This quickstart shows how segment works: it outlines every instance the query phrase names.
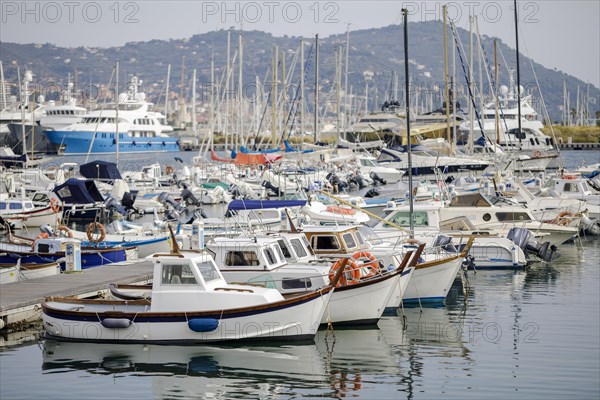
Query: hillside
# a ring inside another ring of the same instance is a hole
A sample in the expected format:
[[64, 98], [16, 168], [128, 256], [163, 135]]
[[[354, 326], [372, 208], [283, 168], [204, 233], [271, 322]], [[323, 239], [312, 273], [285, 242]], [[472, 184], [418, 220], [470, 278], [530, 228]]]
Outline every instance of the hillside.
[[[143, 89], [155, 100], [164, 88], [168, 64], [172, 63], [171, 86], [172, 92], [179, 92], [182, 56], [185, 56], [185, 79], [188, 96], [192, 69], [197, 68], [199, 92], [210, 83], [210, 66], [211, 48], [214, 47], [216, 74], [220, 78], [226, 63], [227, 31], [222, 30], [197, 35], [181, 40], [154, 40], [146, 42], [132, 42], [120, 47], [102, 48], [64, 48], [48, 44], [20, 44], [0, 42], [1, 56], [7, 81], [16, 82], [17, 64], [33, 69], [37, 82], [49, 87], [54, 83], [64, 83], [68, 74], [77, 68], [81, 88], [90, 82], [107, 85], [115, 60], [121, 61], [121, 82], [134, 73], [144, 80]], [[355, 93], [363, 94], [365, 86], [363, 71], [370, 70], [374, 72], [370, 96], [374, 99], [376, 86], [379, 103], [383, 102], [385, 94], [389, 89], [392, 71], [398, 71], [401, 88], [404, 83], [402, 28], [399, 24], [376, 29], [352, 31], [349, 72], [349, 82]], [[443, 89], [443, 50], [441, 21], [409, 23], [411, 71], [413, 84], [427, 90]], [[274, 44], [287, 51], [286, 65], [289, 66], [301, 39], [297, 37], [275, 37], [267, 33], [256, 31], [244, 31], [244, 82], [254, 82], [257, 75], [261, 80], [270, 79], [271, 52]], [[562, 72], [549, 69], [534, 62], [543, 95], [553, 120], [560, 120], [562, 111], [564, 80], [571, 93], [571, 108], [576, 104], [575, 94], [579, 85], [582, 94], [586, 89], [586, 83]], [[333, 80], [335, 68], [335, 48], [345, 45], [345, 34], [321, 38], [320, 63], [321, 84], [327, 89]], [[535, 100], [539, 98], [528, 58], [521, 56], [521, 82], [527, 91], [533, 91]], [[515, 51], [498, 39], [498, 49], [509, 64], [500, 68], [501, 84], [508, 84], [507, 68], [515, 68]], [[592, 115], [600, 106], [599, 89], [590, 85], [590, 111]], [[493, 61], [493, 38], [483, 36], [483, 42], [488, 60]], [[464, 86], [465, 80], [459, 57], [457, 54], [457, 83]], [[458, 29], [464, 47], [468, 50], [468, 31]], [[306, 74], [307, 86], [313, 81], [312, 59]], [[238, 31], [232, 33], [232, 55], [237, 47]], [[434, 106], [439, 106], [441, 90], [434, 93]], [[462, 97], [461, 103], [466, 106], [466, 100]], [[314, 38], [304, 38], [311, 43]], [[479, 68], [475, 63], [475, 74]], [[297, 66], [296, 77], [300, 73]]]

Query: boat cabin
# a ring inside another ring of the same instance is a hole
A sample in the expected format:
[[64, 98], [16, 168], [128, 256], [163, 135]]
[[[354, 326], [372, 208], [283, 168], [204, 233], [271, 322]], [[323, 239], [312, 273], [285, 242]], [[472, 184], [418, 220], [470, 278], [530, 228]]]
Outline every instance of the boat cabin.
[[154, 255], [148, 258], [154, 261], [154, 274], [153, 278], [151, 312], [181, 311], [196, 311], [213, 310], [217, 308], [225, 310], [233, 308], [257, 306], [284, 299], [277, 290], [259, 287], [235, 285], [228, 284], [219, 270], [212, 256], [207, 253], [186, 253], [170, 255]]
[[[313, 259], [304, 237], [304, 242], [298, 236], [289, 238], [282, 235], [250, 238], [215, 238], [207, 243], [206, 247], [219, 266], [221, 272], [228, 282], [245, 282], [255, 284], [260, 284], [276, 289], [285, 294], [311, 290], [326, 286], [329, 282], [328, 275], [331, 263], [325, 261], [321, 266]], [[288, 264], [289, 258], [293, 264]], [[284, 245], [285, 251], [280, 246]]]
[[566, 179], [564, 178], [554, 178], [550, 180], [546, 183], [545, 187], [553, 190], [557, 193], [568, 197], [579, 198], [586, 196], [590, 196], [595, 194], [589, 186], [586, 179], [578, 178], [572, 178], [570, 177]]
[[2, 215], [13, 214], [19, 214], [24, 212], [33, 211], [35, 207], [32, 201], [28, 199], [8, 199], [0, 201], [0, 212]]
[[303, 231], [313, 250], [316, 255], [346, 255], [363, 250], [368, 250], [369, 246], [355, 226], [304, 226]]

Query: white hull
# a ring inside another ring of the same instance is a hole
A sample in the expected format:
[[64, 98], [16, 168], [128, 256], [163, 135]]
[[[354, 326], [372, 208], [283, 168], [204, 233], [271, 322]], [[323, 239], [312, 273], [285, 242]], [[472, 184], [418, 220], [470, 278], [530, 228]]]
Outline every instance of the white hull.
[[417, 267], [403, 297], [404, 302], [440, 302], [444, 301], [457, 275], [464, 258], [458, 257], [455, 259], [431, 266], [424, 267], [417, 265]]
[[398, 285], [400, 274], [377, 283], [360, 285], [349, 286], [345, 288], [337, 288], [334, 293], [327, 309], [321, 320], [322, 325], [330, 322], [336, 324], [373, 324], [377, 322], [382, 315], [394, 290]]
[[[106, 305], [60, 303], [49, 301], [44, 305], [43, 322], [46, 331], [52, 336], [65, 339], [101, 342], [128, 342], [133, 343], [156, 342], [160, 343], [167, 342], [187, 343], [243, 340], [312, 339], [318, 330], [320, 320], [331, 297], [331, 291], [321, 296], [312, 297], [310, 301], [279, 309], [275, 308], [263, 313], [254, 313], [227, 318], [226, 313], [221, 318], [216, 329], [210, 332], [198, 332], [191, 330], [186, 319], [193, 319], [193, 312], [184, 313], [148, 313], [145, 306], [140, 306], [123, 303], [122, 311], [126, 311], [134, 319], [130, 326], [122, 329], [104, 327], [98, 319], [103, 319], [103, 313], [109, 313], [120, 308]], [[85, 320], [64, 319], [48, 315], [48, 306], [51, 314], [53, 309], [73, 309], [74, 305], [78, 312], [93, 312], [100, 318]], [[172, 322], [164, 314], [177, 316], [178, 321]], [[144, 321], [147, 316], [152, 322]], [[220, 315], [220, 310], [213, 313]]]

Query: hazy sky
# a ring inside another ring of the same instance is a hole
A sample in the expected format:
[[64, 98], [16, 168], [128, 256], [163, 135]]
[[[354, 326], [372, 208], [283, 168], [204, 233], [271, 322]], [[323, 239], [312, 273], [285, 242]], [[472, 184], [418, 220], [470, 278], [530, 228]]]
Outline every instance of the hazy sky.
[[[400, 22], [402, 6], [410, 10], [409, 21], [420, 21], [440, 19], [442, 4], [448, 4], [450, 18], [455, 18], [458, 25], [468, 29], [469, 13], [477, 15], [481, 34], [499, 37], [514, 48], [513, 1], [452, 1], [448, 2], [430, 1], [369, 1], [365, 0], [313, 1], [171, 1], [161, 0], [127, 1], [102, 0], [92, 1], [59, 0], [55, 1], [14, 1], [0, 0], [1, 11], [0, 40], [21, 43], [52, 43], [62, 46], [112, 46], [134, 41], [144, 41], [155, 39], [184, 38], [196, 34], [233, 26], [247, 30], [262, 30], [277, 35], [312, 36], [317, 33], [323, 36], [344, 32], [349, 22], [352, 30], [380, 27]], [[520, 41], [521, 51], [547, 67], [559, 69], [600, 87], [600, 0], [551, 0], [535, 1], [519, 0], [520, 28], [524, 41]]]

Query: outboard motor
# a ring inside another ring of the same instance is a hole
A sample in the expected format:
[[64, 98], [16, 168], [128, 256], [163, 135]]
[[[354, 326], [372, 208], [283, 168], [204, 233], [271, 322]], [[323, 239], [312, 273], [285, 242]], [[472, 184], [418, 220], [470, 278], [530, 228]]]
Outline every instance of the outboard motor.
[[433, 247], [440, 247], [446, 251], [450, 253], [457, 253], [459, 252], [452, 242], [452, 238], [448, 236], [439, 234], [441, 235], [438, 235], [433, 243]]
[[105, 201], [105, 209], [115, 211], [124, 216], [127, 216], [127, 211], [116, 199], [112, 197], [108, 197]]
[[358, 172], [354, 173], [356, 174], [351, 174], [348, 179], [348, 182], [355, 185], [360, 189], [362, 189], [366, 186], [362, 178]]
[[375, 189], [370, 189], [369, 191], [365, 193], [364, 197], [367, 198], [372, 198], [380, 195], [380, 193]]
[[521, 248], [525, 252], [526, 256], [533, 254], [544, 261], [551, 261], [560, 255], [556, 252], [557, 249], [555, 245], [551, 245], [547, 242], [538, 245], [533, 239], [532, 233], [526, 229], [522, 228], [511, 228], [506, 237], [511, 240]]
[[187, 213], [183, 215], [178, 219], [180, 223], [185, 224], [191, 224], [194, 220], [199, 219], [208, 218], [202, 209], [197, 209], [192, 213]]
[[377, 184], [386, 185], [387, 183], [384, 179], [380, 178], [375, 172], [371, 172], [370, 174], [370, 178], [374, 181], [374, 184]]
[[50, 224], [45, 224], [41, 226], [40, 227], [40, 231], [47, 234], [47, 235], [51, 237], [54, 235], [54, 231]]
[[122, 206], [125, 207], [126, 210], [130, 210], [134, 209], [134, 205], [136, 196], [133, 193], [129, 192], [125, 192], [121, 201]]
[[455, 179], [455, 177], [451, 175], [449, 176], [445, 179], [445, 183], [448, 184], [452, 183]]
[[169, 194], [165, 192], [161, 192], [158, 197], [158, 201], [159, 201], [164, 204], [168, 204], [177, 208], [178, 204], [173, 198], [172, 195]]
[[190, 190], [185, 187], [181, 194], [183, 201], [184, 201], [189, 205], [196, 205], [201, 204], [199, 200]]
[[239, 189], [236, 184], [231, 184], [228, 190], [228, 191], [234, 198], [238, 198], [241, 194]]
[[282, 193], [281, 192], [278, 187], [274, 186], [271, 182], [264, 180], [261, 184], [261, 186], [271, 191], [278, 197], [280, 197]]

